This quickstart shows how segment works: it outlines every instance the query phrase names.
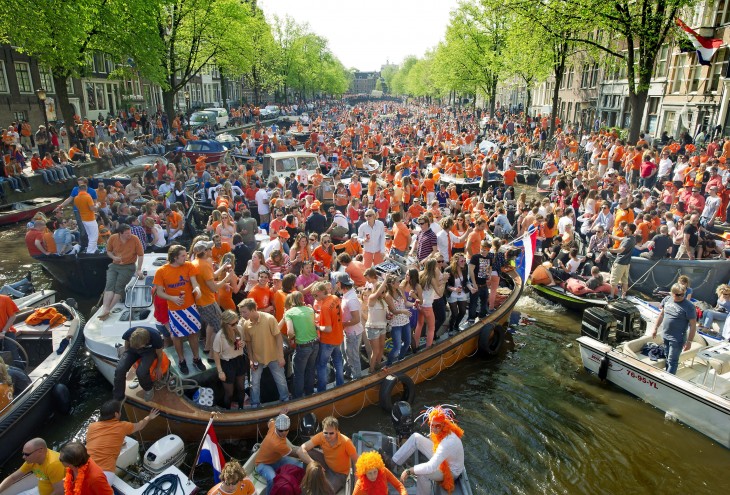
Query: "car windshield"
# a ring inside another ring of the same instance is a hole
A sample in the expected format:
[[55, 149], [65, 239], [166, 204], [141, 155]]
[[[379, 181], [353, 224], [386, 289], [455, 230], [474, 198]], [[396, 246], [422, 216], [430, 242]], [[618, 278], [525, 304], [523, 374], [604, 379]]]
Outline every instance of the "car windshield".
[[207, 122], [211, 121], [215, 118], [212, 114], [201, 112], [196, 112], [191, 115], [190, 120], [192, 122]]
[[304, 164], [306, 169], [310, 171], [311, 171], [315, 170], [318, 166], [318, 160], [314, 157], [300, 157], [298, 160], [300, 164]]

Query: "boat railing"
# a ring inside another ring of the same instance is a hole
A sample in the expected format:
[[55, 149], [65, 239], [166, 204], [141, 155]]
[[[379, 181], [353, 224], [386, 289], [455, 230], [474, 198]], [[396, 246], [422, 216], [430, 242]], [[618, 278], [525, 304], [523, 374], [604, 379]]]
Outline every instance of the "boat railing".
[[6, 411], [13, 407], [13, 405], [20, 401], [24, 396], [32, 392], [35, 388], [35, 386], [38, 382], [43, 381], [49, 377], [48, 373], [38, 377], [34, 380], [18, 395], [14, 397], [12, 401], [7, 404], [4, 408], [0, 410], [0, 418], [4, 415]]

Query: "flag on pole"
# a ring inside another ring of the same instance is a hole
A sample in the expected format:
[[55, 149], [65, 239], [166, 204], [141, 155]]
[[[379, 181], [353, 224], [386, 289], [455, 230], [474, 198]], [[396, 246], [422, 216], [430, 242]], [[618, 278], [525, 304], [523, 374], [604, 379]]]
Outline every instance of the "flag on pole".
[[225, 464], [223, 452], [218, 443], [217, 437], [212, 426], [213, 419], [211, 418], [206, 428], [196, 464], [208, 463], [212, 466], [214, 474], [214, 479], [217, 484], [220, 480], [220, 474]]
[[534, 226], [530, 226], [527, 233], [514, 242], [514, 246], [521, 248], [521, 252], [516, 261], [515, 270], [520, 275], [523, 284], [526, 282], [527, 278], [531, 273], [531, 269], [536, 248], [537, 234], [537, 228]]
[[721, 46], [723, 43], [723, 39], [709, 38], [701, 36], [684, 23], [681, 19], [677, 18], [676, 23], [680, 28], [684, 30], [695, 49], [696, 49], [698, 60], [702, 65], [711, 65], [711, 60], [715, 53]]

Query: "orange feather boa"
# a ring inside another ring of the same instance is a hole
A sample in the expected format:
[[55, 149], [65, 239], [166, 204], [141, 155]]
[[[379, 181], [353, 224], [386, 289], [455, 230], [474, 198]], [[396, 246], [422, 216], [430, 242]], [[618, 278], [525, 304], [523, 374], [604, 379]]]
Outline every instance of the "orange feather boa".
[[[429, 415], [429, 423], [436, 421], [443, 424], [443, 427], [438, 434], [431, 432], [430, 437], [433, 443], [433, 451], [436, 451], [441, 441], [447, 436], [452, 433], [458, 437], [462, 438], [464, 431], [451, 420], [446, 415], [439, 411], [435, 411]], [[439, 484], [449, 493], [453, 492], [455, 485], [454, 479], [448, 461], [444, 460], [439, 467], [443, 475], [443, 481]]]
[[64, 495], [82, 495], [86, 475], [89, 469], [90, 464], [88, 461], [86, 464], [78, 468], [78, 474], [74, 480], [73, 471], [71, 468], [66, 468], [66, 474], [64, 480]]

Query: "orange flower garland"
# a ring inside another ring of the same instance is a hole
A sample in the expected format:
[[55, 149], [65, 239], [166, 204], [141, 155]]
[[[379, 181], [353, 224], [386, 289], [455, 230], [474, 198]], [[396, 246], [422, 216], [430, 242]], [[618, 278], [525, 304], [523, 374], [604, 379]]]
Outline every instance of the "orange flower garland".
[[82, 495], [83, 486], [90, 465], [88, 461], [87, 463], [79, 468], [76, 478], [74, 480], [73, 471], [71, 468], [66, 468], [66, 474], [64, 480], [64, 495]]

